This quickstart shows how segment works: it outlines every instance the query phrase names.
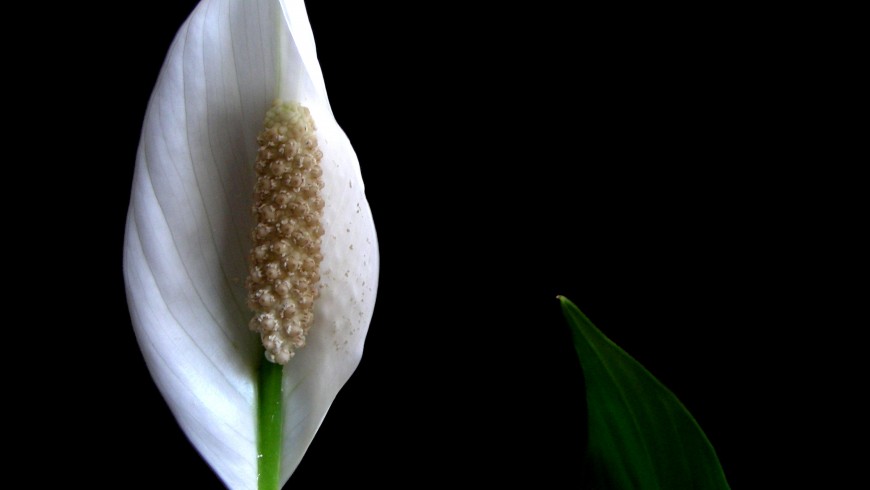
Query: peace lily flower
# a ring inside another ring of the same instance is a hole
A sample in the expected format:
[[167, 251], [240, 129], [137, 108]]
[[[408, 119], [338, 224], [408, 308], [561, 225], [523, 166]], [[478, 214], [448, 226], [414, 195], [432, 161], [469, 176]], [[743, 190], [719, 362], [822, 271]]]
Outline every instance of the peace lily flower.
[[[375, 231], [355, 152], [332, 115], [303, 0], [203, 0], [183, 25], [171, 47], [148, 106], [139, 148], [125, 238], [124, 265], [129, 307], [137, 338], [152, 376], [185, 434], [230, 489], [265, 488], [260, 461], [276, 455], [262, 449], [264, 440], [281, 449], [273, 485], [283, 485], [299, 463], [337, 393], [358, 365], [375, 301], [379, 263]], [[280, 407], [284, 426], [263, 417], [264, 407]], [[277, 369], [266, 357], [284, 364]]]

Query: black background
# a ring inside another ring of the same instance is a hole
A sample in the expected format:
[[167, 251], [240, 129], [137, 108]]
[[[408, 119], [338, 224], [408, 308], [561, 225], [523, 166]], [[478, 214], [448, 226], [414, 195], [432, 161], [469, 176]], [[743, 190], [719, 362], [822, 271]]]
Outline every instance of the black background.
[[[734, 22], [728, 13], [585, 9], [568, 11], [541, 1], [517, 10], [502, 6], [475, 11], [462, 3], [396, 7], [369, 2], [346, 5], [310, 0], [308, 9], [333, 110], [359, 156], [380, 240], [382, 267], [376, 308], [361, 365], [336, 400], [289, 486], [309, 489], [323, 484], [526, 483], [546, 488], [576, 479], [585, 434], [582, 377], [555, 295], [567, 295], [608, 335], [675, 392], [708, 433], [733, 488], [763, 488], [794, 464], [770, 456], [809, 436], [783, 420], [792, 399], [798, 406], [819, 387], [795, 344], [795, 330], [814, 323], [813, 298], [801, 286], [819, 267], [803, 239], [825, 231], [806, 227], [814, 212], [806, 176], [777, 153], [795, 143], [779, 124], [795, 113], [786, 82], [776, 74], [785, 53], [751, 21]], [[72, 441], [85, 436], [99, 451], [79, 448], [62, 477], [71, 483], [131, 478], [142, 488], [223, 488], [184, 437], [153, 384], [136, 345], [126, 308], [121, 270], [123, 229], [137, 143], [147, 101], [172, 37], [196, 2], [169, 1], [118, 7], [108, 31], [76, 33], [88, 42], [84, 96], [71, 102], [82, 110], [98, 107], [112, 123], [91, 135], [86, 147], [104, 149], [84, 174], [102, 183], [79, 201], [96, 218], [84, 224], [78, 245], [99, 249], [100, 272], [84, 265], [70, 273], [102, 283], [92, 352], [75, 361], [79, 392], [68, 400]]]

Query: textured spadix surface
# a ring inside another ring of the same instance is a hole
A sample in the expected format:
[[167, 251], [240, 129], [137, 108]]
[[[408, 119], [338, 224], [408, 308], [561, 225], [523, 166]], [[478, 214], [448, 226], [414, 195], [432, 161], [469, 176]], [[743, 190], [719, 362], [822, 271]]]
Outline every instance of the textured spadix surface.
[[181, 28], [170, 49], [147, 110], [139, 148], [125, 238], [124, 267], [130, 313], [142, 352], [156, 383], [184, 432], [230, 489], [257, 488], [256, 369], [263, 355], [259, 336], [247, 328], [253, 313], [247, 308], [245, 288], [253, 222], [251, 213], [257, 140], [266, 112], [275, 98], [296, 101], [308, 107], [317, 126], [317, 138], [323, 154], [323, 226], [321, 286], [307, 343], [284, 367], [283, 391], [285, 414], [281, 480], [286, 481], [297, 466], [336, 395], [358, 364], [374, 306], [379, 264], [376, 237], [356, 155], [331, 113], [303, 1], [285, 0], [203, 0]]

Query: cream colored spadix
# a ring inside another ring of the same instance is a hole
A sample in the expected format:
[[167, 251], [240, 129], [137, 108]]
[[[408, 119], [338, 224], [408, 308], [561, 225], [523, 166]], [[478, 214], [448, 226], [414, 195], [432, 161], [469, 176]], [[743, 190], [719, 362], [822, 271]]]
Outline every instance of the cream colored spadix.
[[256, 368], [263, 355], [261, 337], [248, 328], [255, 313], [249, 309], [245, 283], [249, 273], [249, 255], [255, 251], [252, 235], [258, 140], [266, 113], [276, 98], [306, 106], [316, 126], [322, 176], [321, 255], [318, 290], [305, 343], [284, 366], [283, 385], [285, 418], [282, 448], [282, 481], [286, 481], [298, 464], [337, 393], [358, 365], [374, 305], [379, 263], [375, 231], [355, 153], [331, 113], [303, 1], [284, 0], [203, 0], [183, 25], [171, 46], [148, 107], [139, 147], [125, 239], [124, 268], [131, 317], [142, 352], [155, 381], [184, 432], [230, 489], [257, 489]]
[[323, 156], [317, 145], [316, 127], [307, 108], [296, 103], [277, 101], [267, 114], [264, 131], [258, 136], [259, 149], [255, 167], [257, 176], [252, 211], [256, 223], [252, 233], [253, 247], [250, 258], [251, 268], [247, 281], [249, 307], [256, 312], [250, 323], [251, 329], [260, 333], [268, 361], [285, 365], [305, 343], [313, 318], [313, 305], [319, 295], [320, 267], [322, 260], [322, 238], [325, 232], [321, 222], [325, 203], [321, 195], [323, 185], [321, 161]]

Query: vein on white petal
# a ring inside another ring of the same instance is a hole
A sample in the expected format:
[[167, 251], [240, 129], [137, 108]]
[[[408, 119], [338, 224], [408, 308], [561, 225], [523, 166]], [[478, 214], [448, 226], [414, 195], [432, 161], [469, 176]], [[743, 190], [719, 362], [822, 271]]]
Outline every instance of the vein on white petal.
[[[215, 372], [221, 373], [246, 402], [252, 403], [249, 384], [251, 359], [245, 359], [246, 350], [239, 348], [239, 340], [254, 343], [239, 334], [239, 329], [230, 329], [220, 325], [235, 323], [232, 319], [218, 320], [209, 310], [180, 256], [175, 253], [173, 233], [167, 229], [160, 229], [167, 224], [155, 197], [146, 195], [147, 187], [142, 187], [143, 191], [137, 195], [129, 220], [134, 228], [128, 229], [128, 233], [134, 233], [143, 251], [140, 269], [147, 268], [155, 283], [156, 293], [159, 297], [151, 304], [159, 304], [166, 307], [166, 317], [162, 321], [174, 323], [179, 330], [173, 334], [173, 341], [182, 341], [182, 333], [200, 351], [204, 360], [213, 365]], [[140, 218], [147, 223], [150, 233], [141, 233], [137, 224]], [[193, 327], [206, 326], [215, 325], [210, 329]], [[145, 201], [149, 196], [154, 200], [150, 203]], [[147, 169], [141, 173], [147, 178]], [[220, 358], [213, 359], [220, 352]], [[221, 348], [216, 352], [215, 347]]]
[[[172, 268], [166, 268], [157, 276], [165, 281], [164, 288], [174, 290], [168, 299], [172, 301], [179, 297], [185, 297], [187, 301], [180, 308], [187, 308], [195, 298], [188, 298], [190, 292], [195, 293], [197, 301], [204, 305], [197, 322], [216, 323], [227, 337], [235, 342], [239, 341], [238, 329], [233, 326], [239, 322], [241, 312], [237, 307], [225, 312], [223, 306], [227, 304], [218, 300], [222, 298], [234, 301], [231, 291], [225, 290], [230, 287], [225, 273], [217, 273], [223, 270], [223, 265], [216, 259], [217, 252], [208, 248], [213, 242], [203, 241], [202, 233], [191, 233], [200, 214], [206, 215], [191, 199], [191, 194], [174, 187], [165, 188], [165, 184], [171, 182], [183, 182], [192, 176], [184, 176], [183, 165], [157, 166], [149, 165], [150, 160], [146, 155], [139, 160], [144, 164], [140, 167], [141, 177], [149, 182], [141, 186], [142, 191], [133, 196], [133, 209], [138, 213], [151, 213], [147, 220], [150, 226], [157, 226], [165, 230], [165, 234], [155, 233], [146, 233], [146, 240], [154, 241], [153, 246], [148, 248], [155, 256], [149, 258], [149, 263], [161, 265], [172, 263]], [[141, 206], [136, 206], [138, 200], [145, 200], [150, 191], [153, 202], [146, 202]], [[152, 170], [160, 174], [165, 168], [173, 173], [159, 175], [155, 178], [150, 178]], [[143, 154], [147, 155], [148, 148], [160, 145], [149, 145], [147, 134]], [[196, 247], [188, 248], [191, 241], [196, 241]], [[198, 255], [206, 260], [190, 260]], [[206, 281], [196, 281], [195, 278], [208, 277]], [[176, 255], [174, 262], [169, 260], [170, 254]], [[204, 234], [211, 235], [211, 231], [207, 229]], [[180, 278], [182, 271], [187, 278]], [[163, 221], [162, 225], [158, 225], [157, 221]]]
[[285, 483], [303, 456], [335, 396], [358, 365], [374, 305], [379, 263], [376, 236], [355, 153], [331, 113], [304, 3], [300, 0], [203, 0], [174, 39], [148, 108], [137, 162], [125, 241], [125, 272], [131, 316], [143, 354], [156, 383], [184, 432], [230, 489], [256, 489], [256, 367], [263, 355], [256, 335], [248, 331], [244, 289], [252, 223], [250, 212], [254, 175], [251, 166], [266, 109], [278, 94], [309, 106], [318, 129], [318, 140], [323, 154], [324, 235], [321, 292], [307, 345], [282, 370], [285, 418], [280, 479]]
[[131, 317], [135, 325], [147, 325], [151, 328], [138, 328], [136, 333], [145, 358], [157, 384], [189, 439], [217, 469], [226, 468], [218, 473], [231, 488], [245, 488], [244, 482], [256, 473], [252, 463], [248, 469], [242, 466], [251, 459], [239, 454], [254, 445], [254, 432], [250, 411], [244, 408], [253, 405], [253, 390], [250, 386], [243, 402], [229, 403], [222, 397], [216, 400], [215, 392], [221, 391], [219, 387], [231, 383], [224, 373], [201, 361], [203, 354], [192, 338], [183, 336], [181, 325], [174, 321], [146, 258], [135, 216], [131, 214], [128, 223], [125, 252], [125, 268], [128, 292], [136, 291], [139, 301], [130, 301]]

